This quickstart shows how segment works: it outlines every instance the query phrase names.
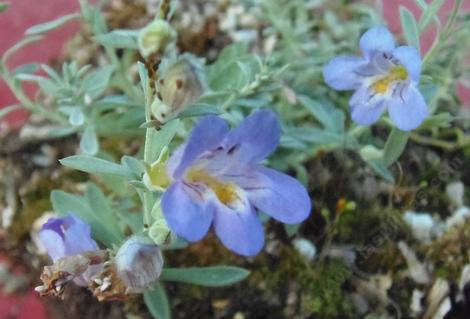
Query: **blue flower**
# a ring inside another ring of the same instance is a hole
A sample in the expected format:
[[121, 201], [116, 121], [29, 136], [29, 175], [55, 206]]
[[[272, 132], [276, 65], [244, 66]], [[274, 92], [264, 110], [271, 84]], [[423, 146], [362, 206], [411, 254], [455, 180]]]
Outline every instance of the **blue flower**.
[[363, 126], [375, 123], [387, 107], [391, 119], [398, 128], [406, 131], [415, 129], [420, 125], [428, 114], [426, 103], [417, 86], [420, 80], [422, 62], [419, 53], [415, 48], [408, 46], [396, 46], [393, 36], [386, 27], [374, 27], [367, 31], [360, 39], [360, 48], [364, 57], [348, 56], [340, 56], [331, 60], [324, 68], [324, 79], [329, 86], [337, 90], [356, 90], [349, 102], [352, 112], [352, 119]]
[[91, 227], [75, 215], [70, 215], [64, 218], [51, 218], [42, 227], [39, 233], [40, 238], [48, 253], [54, 262], [62, 257], [75, 255], [84, 252], [98, 250], [98, 245], [91, 237]]
[[311, 201], [305, 188], [296, 179], [274, 170], [264, 167], [258, 164], [275, 150], [279, 142], [281, 131], [279, 122], [275, 114], [268, 110], [260, 110], [247, 118], [236, 128], [230, 131], [226, 122], [219, 117], [209, 116], [200, 121], [192, 132], [188, 141], [173, 154], [168, 163], [169, 176], [173, 178], [172, 183], [163, 195], [162, 202], [163, 213], [170, 228], [177, 234], [190, 241], [200, 240], [208, 231], [213, 222], [217, 235], [225, 246], [236, 253], [247, 256], [255, 255], [262, 249], [264, 242], [264, 233], [262, 224], [258, 217], [257, 210], [263, 211], [281, 222], [291, 224], [299, 223], [307, 218], [311, 209]]

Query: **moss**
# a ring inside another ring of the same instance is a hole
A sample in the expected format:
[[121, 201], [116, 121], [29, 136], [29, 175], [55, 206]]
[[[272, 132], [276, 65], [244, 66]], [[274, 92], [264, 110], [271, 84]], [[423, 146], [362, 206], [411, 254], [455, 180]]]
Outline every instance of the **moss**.
[[279, 297], [281, 302], [287, 303], [286, 300], [292, 294], [296, 295], [297, 303], [284, 305], [284, 314], [286, 318], [305, 318], [314, 315], [324, 319], [335, 318], [355, 318], [355, 310], [351, 302], [345, 294], [344, 285], [352, 274], [345, 264], [337, 260], [318, 261], [310, 263], [296, 251], [287, 245], [281, 247], [281, 254], [277, 262], [268, 267], [270, 261], [264, 262], [262, 267], [260, 264], [260, 270], [255, 271], [250, 278], [250, 285], [255, 286], [266, 285], [266, 291], [275, 291], [280, 293]]
[[433, 261], [436, 271], [436, 275], [454, 281], [458, 281], [463, 267], [470, 262], [470, 222], [468, 219], [464, 224], [455, 226], [440, 237], [428, 248], [426, 253], [428, 258]]
[[306, 289], [302, 297], [301, 308], [305, 314], [315, 314], [322, 318], [360, 318], [355, 313], [355, 309], [351, 301], [345, 295], [343, 287], [352, 274], [348, 268], [341, 261], [329, 261], [324, 263], [320, 262], [313, 264], [310, 271], [305, 273], [304, 277]]

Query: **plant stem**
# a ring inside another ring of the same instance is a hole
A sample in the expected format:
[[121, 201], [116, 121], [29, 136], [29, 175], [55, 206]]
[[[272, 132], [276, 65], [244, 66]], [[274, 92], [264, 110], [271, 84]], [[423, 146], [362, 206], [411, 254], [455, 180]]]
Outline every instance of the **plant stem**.
[[423, 65], [427, 65], [431, 60], [439, 49], [447, 42], [450, 37], [452, 32], [451, 28], [457, 18], [461, 6], [462, 0], [456, 0], [454, 8], [448, 20], [444, 29], [440, 34], [424, 58]]
[[57, 112], [51, 112], [45, 109], [38, 104], [28, 98], [24, 92], [21, 88], [19, 89], [15, 86], [15, 82], [5, 65], [2, 64], [0, 67], [2, 77], [7, 84], [10, 89], [15, 95], [15, 96], [22, 105], [25, 108], [32, 113], [36, 113], [53, 122], [60, 124], [65, 124], [66, 120]]

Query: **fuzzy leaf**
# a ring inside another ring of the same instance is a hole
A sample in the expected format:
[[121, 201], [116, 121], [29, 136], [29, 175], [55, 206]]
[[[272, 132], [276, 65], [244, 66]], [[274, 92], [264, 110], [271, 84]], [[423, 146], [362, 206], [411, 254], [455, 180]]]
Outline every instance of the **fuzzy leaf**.
[[167, 295], [164, 288], [161, 283], [157, 283], [153, 288], [153, 290], [149, 290], [144, 293], [144, 300], [153, 318], [158, 319], [170, 319], [171, 317], [169, 302]]
[[95, 99], [101, 95], [107, 87], [109, 83], [112, 74], [114, 70], [114, 66], [109, 65], [102, 68], [92, 72], [84, 78], [82, 85], [82, 89], [93, 99]]
[[434, 0], [432, 3], [427, 6], [422, 15], [419, 21], [418, 27], [420, 32], [423, 32], [426, 28], [433, 18], [437, 18], [439, 22], [439, 18], [437, 16], [437, 14], [442, 6], [444, 4], [445, 0]]
[[96, 41], [104, 46], [112, 47], [113, 48], [138, 49], [137, 39], [139, 30], [114, 30], [108, 33], [96, 35], [95, 38]]
[[329, 107], [317, 102], [306, 96], [302, 95], [298, 97], [300, 102], [328, 131], [335, 132], [340, 132], [344, 126], [344, 114], [340, 111], [334, 108]]
[[400, 157], [404, 150], [406, 146], [408, 139], [411, 133], [407, 131], [402, 131], [396, 128], [393, 128], [387, 140], [384, 148], [383, 157], [383, 163], [387, 168], [391, 165]]
[[202, 267], [180, 268], [165, 268], [162, 273], [161, 280], [179, 282], [193, 284], [210, 287], [216, 287], [230, 285], [243, 280], [251, 273], [243, 268], [228, 266], [215, 266], [213, 267]]
[[82, 135], [80, 142], [80, 147], [83, 152], [88, 155], [95, 155], [99, 150], [99, 144], [98, 139], [96, 135], [94, 127], [91, 125], [87, 125]]
[[57, 190], [51, 191], [51, 200], [54, 211], [63, 216], [73, 213], [77, 215], [90, 225], [93, 233], [93, 237], [104, 244], [108, 247], [112, 247], [113, 244], [118, 245], [122, 240], [118, 233], [113, 232], [112, 228], [108, 228], [107, 220], [104, 219], [93, 211], [84, 198], [80, 196], [71, 194]]
[[36, 25], [31, 27], [26, 30], [25, 34], [28, 35], [35, 35], [44, 33], [52, 30], [57, 28], [66, 23], [72, 20], [80, 17], [80, 15], [76, 13], [72, 13], [74, 14], [69, 14], [48, 22]]
[[160, 130], [153, 133], [151, 137], [150, 151], [150, 158], [151, 162], [156, 161], [164, 147], [169, 145], [176, 133], [180, 126], [180, 121], [177, 119], [168, 122], [162, 126]]
[[23, 108], [21, 105], [12, 105], [10, 106], [5, 107], [1, 109], [0, 110], [0, 119], [4, 117], [10, 113]]
[[406, 8], [400, 5], [400, 17], [403, 31], [405, 38], [407, 42], [410, 46], [414, 46], [420, 53], [420, 42], [418, 26], [415, 18], [412, 12]]
[[99, 174], [115, 176], [127, 179], [132, 179], [132, 175], [130, 171], [125, 167], [121, 165], [99, 158], [87, 155], [75, 155], [60, 160], [60, 163], [65, 166], [81, 171], [94, 174]]

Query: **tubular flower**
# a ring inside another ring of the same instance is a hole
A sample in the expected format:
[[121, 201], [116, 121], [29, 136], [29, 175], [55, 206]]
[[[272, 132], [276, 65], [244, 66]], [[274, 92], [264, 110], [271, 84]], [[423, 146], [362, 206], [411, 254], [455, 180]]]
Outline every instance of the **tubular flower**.
[[40, 238], [42, 243], [45, 247], [49, 255], [54, 262], [60, 258], [73, 255], [84, 252], [98, 250], [98, 245], [91, 237], [91, 227], [75, 215], [70, 215], [64, 218], [52, 218], [44, 225], [39, 233]]
[[41, 277], [44, 285], [37, 287], [37, 291], [44, 295], [50, 294], [60, 296], [62, 295], [65, 283], [73, 279], [75, 283], [81, 286], [87, 286], [91, 278], [102, 270], [102, 265], [107, 257], [106, 251], [99, 250], [97, 243], [91, 237], [91, 230], [90, 226], [74, 215], [70, 215], [64, 218], [51, 218], [42, 228], [39, 233], [39, 236], [54, 264], [50, 266], [46, 266]]
[[420, 125], [428, 114], [426, 103], [418, 88], [420, 78], [422, 63], [419, 53], [415, 48], [408, 46], [396, 46], [393, 36], [386, 27], [374, 27], [367, 31], [360, 39], [360, 48], [364, 57], [348, 56], [340, 56], [331, 60], [324, 68], [324, 79], [329, 86], [336, 90], [356, 90], [349, 102], [352, 112], [352, 119], [362, 125], [368, 125], [376, 122], [386, 109], [395, 125], [400, 129], [406, 131], [415, 129]]
[[268, 110], [261, 110], [248, 117], [236, 128], [230, 131], [226, 122], [219, 117], [209, 116], [200, 121], [191, 134], [188, 142], [177, 150], [170, 159], [167, 167], [173, 182], [163, 195], [162, 202], [162, 210], [169, 227], [177, 234], [190, 241], [200, 240], [207, 232], [212, 223], [217, 235], [225, 246], [236, 253], [247, 256], [255, 255], [262, 249], [264, 242], [264, 230], [257, 214], [257, 209], [284, 223], [299, 223], [308, 217], [311, 209], [311, 202], [305, 188], [296, 179], [274, 170], [259, 165], [259, 163], [275, 150], [279, 142], [281, 130], [279, 121], [273, 112]]

